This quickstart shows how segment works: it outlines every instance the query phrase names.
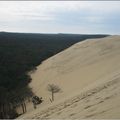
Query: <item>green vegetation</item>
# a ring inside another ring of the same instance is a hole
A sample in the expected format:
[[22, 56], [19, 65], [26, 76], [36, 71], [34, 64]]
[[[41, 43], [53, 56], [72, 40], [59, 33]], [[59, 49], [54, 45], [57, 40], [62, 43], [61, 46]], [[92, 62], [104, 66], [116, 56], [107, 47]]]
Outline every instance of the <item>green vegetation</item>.
[[75, 43], [84, 40], [88, 38], [95, 38], [104, 37], [107, 35], [88, 35], [68, 34], [41, 34], [17, 33], [13, 33], [1, 32], [0, 35], [0, 118], [14, 118], [18, 115], [15, 111], [16, 107], [21, 105], [23, 109], [23, 113], [24, 112], [26, 111], [25, 100], [29, 99], [33, 95], [32, 90], [28, 87], [28, 83], [30, 83], [31, 79], [29, 75], [27, 73], [32, 70], [32, 71], [35, 70], [37, 65], [41, 64], [42, 61], [48, 58], [69, 47]]

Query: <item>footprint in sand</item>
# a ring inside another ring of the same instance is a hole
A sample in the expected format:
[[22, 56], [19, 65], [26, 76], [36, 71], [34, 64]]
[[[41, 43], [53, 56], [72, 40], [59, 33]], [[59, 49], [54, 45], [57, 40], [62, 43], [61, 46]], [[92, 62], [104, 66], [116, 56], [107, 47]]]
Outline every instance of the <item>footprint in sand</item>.
[[76, 113], [71, 113], [69, 116], [71, 117], [72, 116], [76, 115]]
[[83, 109], [87, 109], [93, 106], [94, 105], [90, 105], [88, 106], [87, 106]]

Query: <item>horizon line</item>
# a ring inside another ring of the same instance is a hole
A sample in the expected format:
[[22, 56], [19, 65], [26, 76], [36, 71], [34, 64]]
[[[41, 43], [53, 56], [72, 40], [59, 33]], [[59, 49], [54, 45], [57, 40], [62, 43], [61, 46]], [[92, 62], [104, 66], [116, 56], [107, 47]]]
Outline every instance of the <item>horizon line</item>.
[[18, 32], [12, 31], [0, 31], [0, 33], [14, 33], [27, 34], [67, 34], [80, 35], [119, 35], [117, 34], [102, 33], [70, 33], [68, 32], [69, 33], [65, 33], [57, 32], [53, 33], [45, 32], [47, 33], [43, 32], [44, 33], [40, 32], [20, 32], [16, 31]]

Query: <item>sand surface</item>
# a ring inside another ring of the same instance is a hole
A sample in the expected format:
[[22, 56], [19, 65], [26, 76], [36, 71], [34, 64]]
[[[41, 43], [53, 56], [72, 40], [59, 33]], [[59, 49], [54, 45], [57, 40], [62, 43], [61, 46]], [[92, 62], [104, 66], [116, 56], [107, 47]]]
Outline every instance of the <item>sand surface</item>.
[[[31, 74], [32, 80], [29, 87], [32, 87], [34, 92], [39, 96], [43, 96], [44, 102], [35, 110], [31, 109], [27, 114], [21, 116], [21, 118], [49, 118], [53, 119], [60, 118], [69, 118], [73, 119], [82, 118], [95, 118], [102, 119], [109, 118], [107, 119], [114, 118], [120, 118], [120, 61], [120, 36], [109, 36], [109, 37], [97, 39], [89, 39], [85, 41], [76, 44], [62, 52], [48, 59], [41, 64], [34, 73]], [[51, 104], [49, 99], [52, 95], [47, 90], [47, 84], [54, 84], [58, 85], [63, 90], [59, 93], [55, 94], [55, 101]]]

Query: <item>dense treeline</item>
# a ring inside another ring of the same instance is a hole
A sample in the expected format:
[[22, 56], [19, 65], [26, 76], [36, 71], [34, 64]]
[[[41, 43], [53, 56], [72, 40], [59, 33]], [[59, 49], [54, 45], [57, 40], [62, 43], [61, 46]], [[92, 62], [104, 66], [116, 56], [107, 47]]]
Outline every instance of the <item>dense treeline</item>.
[[[15, 111], [16, 106], [21, 105], [23, 108], [23, 110], [26, 109], [24, 101], [28, 98], [32, 96], [33, 94], [31, 89], [27, 87], [28, 84], [31, 80], [30, 76], [27, 73], [32, 70], [35, 70], [37, 65], [38, 65], [44, 60], [67, 48], [77, 42], [84, 40], [88, 38], [95, 38], [104, 37], [107, 35], [89, 35], [69, 34], [41, 34], [15, 33], [11, 33], [1, 32], [0, 35], [0, 118], [14, 118], [17, 113]], [[15, 113], [14, 115], [12, 114]]]

